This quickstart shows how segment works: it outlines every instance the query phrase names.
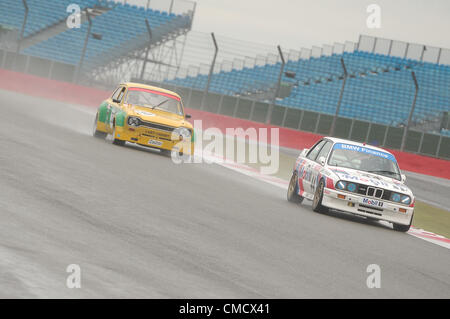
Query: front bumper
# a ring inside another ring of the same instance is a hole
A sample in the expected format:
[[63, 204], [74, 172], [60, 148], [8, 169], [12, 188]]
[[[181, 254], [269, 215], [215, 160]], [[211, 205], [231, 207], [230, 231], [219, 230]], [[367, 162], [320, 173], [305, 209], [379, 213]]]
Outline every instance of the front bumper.
[[[364, 199], [373, 199], [357, 194], [351, 193], [325, 188], [322, 201], [322, 205], [330, 208], [348, 212], [354, 214], [386, 221], [398, 224], [407, 225], [411, 224], [411, 219], [413, 215], [414, 207], [412, 207], [401, 205], [388, 201], [374, 199], [382, 204], [381, 208], [379, 205], [373, 206], [364, 201]], [[338, 195], [345, 196], [345, 198], [339, 198]], [[401, 212], [400, 209], [406, 210], [406, 212]]]
[[122, 140], [138, 144], [149, 147], [157, 148], [167, 150], [173, 150], [181, 152], [185, 154], [192, 155], [194, 154], [194, 143], [190, 140], [172, 140], [172, 133], [168, 131], [142, 127], [116, 127], [116, 139]]

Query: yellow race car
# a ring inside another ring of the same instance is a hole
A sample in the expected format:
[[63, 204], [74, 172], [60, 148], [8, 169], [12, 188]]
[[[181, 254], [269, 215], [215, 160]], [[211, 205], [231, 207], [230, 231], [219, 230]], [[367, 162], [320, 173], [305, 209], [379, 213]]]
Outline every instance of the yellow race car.
[[194, 131], [192, 125], [185, 120], [191, 116], [184, 114], [184, 107], [180, 96], [174, 92], [160, 88], [136, 83], [125, 83], [119, 85], [109, 99], [102, 102], [97, 111], [93, 129], [93, 136], [106, 139], [117, 145], [123, 145], [128, 142], [159, 149], [165, 154], [170, 154], [174, 151], [181, 155], [194, 155]]

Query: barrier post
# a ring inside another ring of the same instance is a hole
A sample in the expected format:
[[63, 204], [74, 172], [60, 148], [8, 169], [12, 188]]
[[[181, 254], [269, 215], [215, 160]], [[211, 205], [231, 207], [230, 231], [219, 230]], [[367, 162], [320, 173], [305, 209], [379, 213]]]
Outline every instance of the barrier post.
[[140, 76], [140, 80], [143, 80], [143, 78], [149, 53], [150, 52], [152, 37], [152, 32], [148, 19], [146, 18], [145, 20], [147, 31], [149, 35], [149, 43], [146, 52], [142, 67]]
[[85, 10], [87, 16], [88, 22], [89, 23], [88, 28], [86, 35], [82, 52], [79, 63], [76, 70], [75, 74], [74, 83], [78, 83], [79, 78], [80, 74], [84, 61], [88, 43], [89, 38], [91, 31], [92, 26], [92, 22], [88, 9]]
[[333, 119], [330, 131], [330, 136], [334, 136], [336, 123], [337, 119], [340, 109], [342, 101], [345, 88], [346, 82], [348, 75], [346, 67], [344, 61], [344, 60], [341, 56], [341, 64], [344, 72], [344, 76], [342, 85], [338, 102], [336, 109], [334, 118]]
[[211, 35], [213, 42], [215, 50], [212, 62], [210, 68], [208, 76], [207, 84], [204, 91], [203, 97], [201, 102], [200, 109], [203, 109], [206, 97], [209, 91], [211, 80], [214, 69], [217, 56], [219, 48], [218, 47], [216, 39], [214, 33], [211, 33]]
[[440, 134], [439, 139], [435, 155], [435, 157], [439, 157], [439, 156], [441, 145], [442, 140], [443, 136], [441, 135]]
[[414, 98], [410, 111], [408, 118], [408, 120], [404, 129], [401, 145], [401, 151], [404, 151], [404, 149], [406, 142], [407, 133], [409, 129], [412, 119], [413, 114], [415, 109], [416, 102], [419, 89], [419, 87], [414, 70], [411, 73], [414, 82], [415, 88], [415, 93]]
[[27, 5], [27, 0], [22, 0], [22, 1], [25, 11], [24, 17], [20, 33], [18, 41], [16, 48], [16, 52], [15, 53], [13, 67], [15, 68], [18, 55], [20, 52], [22, 41], [23, 41], [24, 33], [27, 21], [29, 10], [28, 3]]
[[266, 124], [270, 124], [273, 110], [274, 106], [276, 102], [276, 98], [278, 97], [281, 83], [282, 75], [284, 71], [285, 63], [285, 61], [283, 53], [281, 49], [280, 45], [277, 46], [279, 54], [279, 55], [281, 59], [281, 65], [277, 83], [276, 89], [267, 113], [266, 122]]

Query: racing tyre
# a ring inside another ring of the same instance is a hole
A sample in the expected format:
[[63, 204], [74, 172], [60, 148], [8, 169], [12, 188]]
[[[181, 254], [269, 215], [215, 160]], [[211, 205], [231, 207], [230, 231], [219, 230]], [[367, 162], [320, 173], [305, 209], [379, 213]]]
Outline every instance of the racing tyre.
[[[191, 155], [185, 154], [182, 152], [177, 152], [173, 154], [177, 160], [180, 160], [186, 162], [190, 162], [191, 158]], [[161, 153], [162, 155], [167, 157], [172, 158], [172, 152], [171, 150], [161, 149]]]
[[393, 229], [396, 231], [402, 232], [406, 232], [410, 229], [412, 222], [412, 217], [411, 220], [409, 224], [410, 225], [405, 225], [393, 223]]
[[289, 202], [300, 203], [303, 201], [303, 197], [299, 195], [298, 194], [297, 172], [294, 172], [291, 177], [287, 192], [287, 199]]
[[105, 138], [107, 134], [103, 132], [97, 130], [98, 113], [97, 112], [93, 126], [93, 136], [97, 138], [101, 138], [103, 139]]
[[312, 205], [313, 211], [321, 213], [327, 213], [328, 211], [328, 207], [322, 205], [323, 194], [324, 190], [324, 182], [322, 179], [319, 183], [318, 187], [316, 189], [314, 196]]
[[171, 157], [171, 150], [161, 149], [160, 152], [163, 156], [167, 157]]
[[111, 134], [107, 136], [107, 138], [111, 143], [115, 145], [122, 146], [125, 144], [125, 141], [121, 140], [115, 138], [116, 134], [115, 124], [113, 127], [113, 130]]

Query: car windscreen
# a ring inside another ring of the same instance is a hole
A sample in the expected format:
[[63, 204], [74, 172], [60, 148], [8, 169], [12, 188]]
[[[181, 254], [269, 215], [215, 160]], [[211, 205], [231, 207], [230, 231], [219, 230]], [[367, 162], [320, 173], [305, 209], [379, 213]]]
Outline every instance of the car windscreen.
[[401, 175], [395, 157], [391, 154], [370, 148], [354, 145], [342, 143], [336, 143], [333, 148], [328, 161], [328, 165], [333, 166], [348, 168], [364, 171], [396, 179], [401, 181]]
[[183, 115], [183, 111], [180, 100], [177, 96], [171, 95], [166, 93], [148, 89], [140, 88], [129, 88], [125, 103], [131, 104], [152, 109], [162, 110], [162, 111]]

